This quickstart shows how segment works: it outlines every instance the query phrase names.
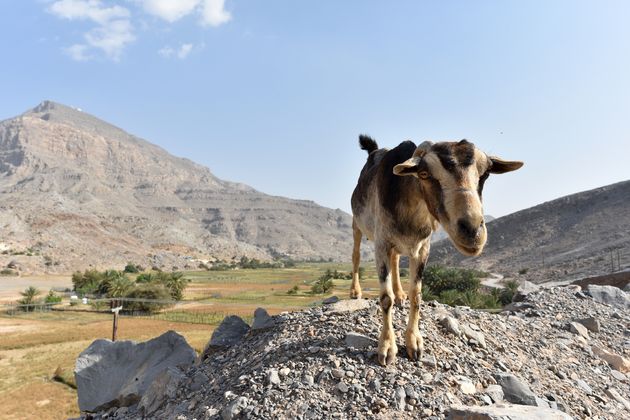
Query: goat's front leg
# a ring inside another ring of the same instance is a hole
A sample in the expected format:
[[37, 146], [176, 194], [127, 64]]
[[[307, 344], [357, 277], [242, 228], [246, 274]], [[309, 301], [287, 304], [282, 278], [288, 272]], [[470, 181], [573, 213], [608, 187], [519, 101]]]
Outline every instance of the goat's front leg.
[[428, 245], [421, 249], [419, 255], [410, 258], [410, 282], [409, 286], [410, 310], [407, 327], [405, 333], [405, 343], [408, 356], [411, 360], [420, 360], [424, 349], [423, 342], [419, 329], [420, 309], [420, 305], [422, 301], [422, 277], [428, 255]]
[[392, 284], [392, 280], [390, 262], [391, 262], [390, 255], [393, 249], [385, 244], [376, 244], [376, 265], [379, 278], [380, 288], [380, 303], [383, 313], [383, 323], [378, 346], [378, 360], [381, 365], [393, 364], [395, 362], [397, 351], [396, 339], [393, 327], [393, 322], [392, 318], [393, 314], [394, 294]]

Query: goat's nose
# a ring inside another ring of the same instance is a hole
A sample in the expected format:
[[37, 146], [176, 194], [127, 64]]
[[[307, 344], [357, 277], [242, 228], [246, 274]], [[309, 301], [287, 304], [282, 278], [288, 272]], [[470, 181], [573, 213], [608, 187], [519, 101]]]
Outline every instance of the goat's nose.
[[472, 240], [476, 238], [480, 231], [483, 224], [483, 219], [480, 224], [474, 224], [468, 219], [463, 218], [458, 220], [458, 228], [461, 234], [466, 237]]

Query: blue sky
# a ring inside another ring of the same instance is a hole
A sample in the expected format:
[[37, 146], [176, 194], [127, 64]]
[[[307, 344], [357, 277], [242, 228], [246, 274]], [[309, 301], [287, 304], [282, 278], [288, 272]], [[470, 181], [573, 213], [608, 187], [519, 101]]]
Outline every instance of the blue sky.
[[349, 199], [366, 156], [357, 146], [358, 133], [369, 133], [383, 146], [393, 146], [404, 140], [471, 140], [487, 153], [526, 161], [526, 166], [515, 173], [490, 177], [484, 193], [486, 213], [499, 216], [564, 195], [630, 178], [630, 3], [625, 1], [381, 1], [107, 0], [13, 1], [0, 4], [0, 92], [0, 119], [12, 117], [47, 99], [78, 107], [172, 152], [208, 166], [221, 178], [246, 183], [266, 193], [313, 200], [321, 204], [350, 211]]

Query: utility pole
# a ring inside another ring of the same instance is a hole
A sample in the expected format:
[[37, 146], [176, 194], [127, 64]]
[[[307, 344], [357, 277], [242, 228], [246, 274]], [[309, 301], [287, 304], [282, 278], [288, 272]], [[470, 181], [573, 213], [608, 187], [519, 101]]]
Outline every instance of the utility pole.
[[119, 312], [123, 307], [121, 306], [117, 306], [119, 307], [113, 308], [111, 310], [114, 315], [113, 320], [113, 324], [112, 341], [115, 342], [117, 337], [118, 321], [119, 316]]

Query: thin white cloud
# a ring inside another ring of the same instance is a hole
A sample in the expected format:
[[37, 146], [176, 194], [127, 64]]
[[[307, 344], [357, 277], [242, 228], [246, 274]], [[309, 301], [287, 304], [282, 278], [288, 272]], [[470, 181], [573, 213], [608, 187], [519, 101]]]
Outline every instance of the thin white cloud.
[[179, 49], [177, 53], [178, 58], [183, 59], [184, 59], [189, 55], [193, 48], [193, 44], [182, 44]]
[[[225, 0], [124, 0], [129, 5], [134, 5], [134, 13], [139, 13], [140, 17], [132, 15], [130, 9], [119, 4], [122, 0], [49, 0], [47, 11], [58, 18], [73, 21], [85, 21], [93, 23], [93, 27], [83, 34], [83, 42], [77, 43], [63, 49], [68, 56], [77, 61], [87, 61], [103, 55], [111, 60], [118, 61], [121, 57], [126, 47], [136, 40], [134, 23], [142, 22], [142, 13], [157, 17], [167, 22], [172, 23], [192, 14], [199, 16], [199, 25], [217, 27], [230, 21], [233, 17], [225, 8]], [[203, 49], [203, 45], [181, 44], [178, 48], [164, 47], [157, 52], [165, 58], [177, 57], [184, 60], [193, 50]]]
[[[158, 49], [158, 54], [163, 57], [168, 59], [169, 58], [176, 57], [182, 60], [188, 57], [188, 56], [193, 50], [195, 46], [191, 43], [185, 43], [181, 44], [179, 48], [175, 49], [169, 46], [165, 46], [159, 50]], [[202, 46], [196, 49], [203, 48]]]
[[200, 2], [200, 0], [140, 0], [145, 11], [150, 14], [158, 17], [171, 23], [176, 21], [193, 12]]
[[219, 26], [231, 20], [231, 14], [225, 8], [225, 0], [204, 0], [201, 9], [201, 23], [204, 25], [215, 26], [213, 27]]
[[85, 20], [94, 22], [97, 26], [84, 34], [85, 44], [75, 44], [65, 49], [66, 53], [72, 58], [78, 61], [85, 61], [92, 58], [91, 50], [101, 50], [108, 58], [118, 61], [125, 47], [136, 39], [130, 19], [131, 14], [129, 10], [119, 5], [106, 6], [99, 0], [57, 0], [48, 8], [49, 12], [58, 17], [70, 20]]
[[88, 19], [100, 24], [105, 24], [112, 19], [125, 18], [129, 18], [130, 14], [129, 10], [123, 7], [116, 5], [110, 7], [104, 6], [100, 0], [57, 0], [50, 7], [50, 12], [62, 18], [71, 20], [76, 19]]
[[64, 48], [64, 52], [74, 60], [77, 61], [86, 61], [92, 58], [87, 52], [88, 46], [80, 44], [75, 44], [69, 47]]

